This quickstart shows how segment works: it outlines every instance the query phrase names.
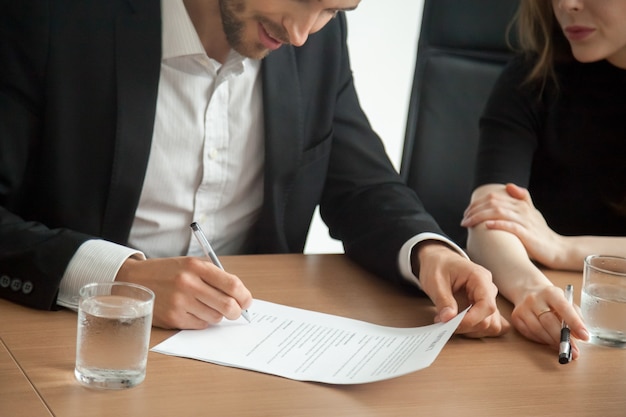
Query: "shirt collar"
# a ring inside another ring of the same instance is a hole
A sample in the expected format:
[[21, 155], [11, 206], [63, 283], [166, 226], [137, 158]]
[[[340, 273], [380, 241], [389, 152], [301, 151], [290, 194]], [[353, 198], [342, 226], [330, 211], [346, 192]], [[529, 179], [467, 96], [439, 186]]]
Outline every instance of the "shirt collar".
[[162, 12], [162, 59], [192, 55], [205, 54], [204, 49], [186, 10], [182, 0], [161, 0]]
[[[161, 0], [162, 14], [162, 59], [165, 60], [172, 58], [199, 55], [206, 56], [206, 53], [184, 5], [182, 0]], [[235, 75], [241, 73], [244, 69], [245, 62], [251, 60], [242, 56], [234, 50], [231, 50], [224, 66], [229, 68]]]

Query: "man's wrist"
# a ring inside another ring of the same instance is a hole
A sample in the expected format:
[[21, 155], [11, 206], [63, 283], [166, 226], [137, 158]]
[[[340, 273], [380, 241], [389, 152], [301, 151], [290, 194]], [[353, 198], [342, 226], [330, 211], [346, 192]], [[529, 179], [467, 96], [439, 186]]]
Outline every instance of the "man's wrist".
[[131, 281], [127, 278], [132, 275], [132, 269], [136, 264], [145, 260], [145, 257], [140, 256], [138, 253], [127, 258], [120, 266], [115, 277], [115, 281], [127, 282]]
[[415, 250], [417, 246], [422, 243], [435, 242], [440, 242], [446, 245], [451, 249], [467, 259], [469, 259], [467, 255], [460, 247], [443, 235], [431, 232], [423, 232], [408, 240], [401, 248], [399, 256], [399, 265], [400, 271], [404, 279], [420, 288], [422, 288], [418, 278], [419, 276], [419, 266], [418, 251]]
[[420, 266], [426, 257], [436, 255], [437, 252], [443, 253], [443, 251], [457, 253], [457, 255], [462, 256], [456, 249], [444, 241], [430, 239], [418, 243], [413, 249], [411, 259], [412, 268], [415, 275], [419, 277]]

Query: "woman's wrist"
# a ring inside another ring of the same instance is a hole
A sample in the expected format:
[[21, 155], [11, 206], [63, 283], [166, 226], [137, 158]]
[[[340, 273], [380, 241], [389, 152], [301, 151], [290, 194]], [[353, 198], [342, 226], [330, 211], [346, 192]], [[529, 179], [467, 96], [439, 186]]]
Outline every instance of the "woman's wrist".
[[583, 269], [584, 254], [585, 250], [581, 245], [580, 239], [574, 236], [559, 236], [558, 247], [559, 247], [558, 254], [553, 265], [545, 265], [553, 269], [564, 270], [570, 270], [579, 271]]
[[524, 301], [530, 297], [534, 297], [536, 293], [537, 294], [542, 291], [546, 288], [553, 285], [551, 281], [549, 281], [541, 272], [540, 277], [531, 278], [531, 282], [520, 280], [520, 282], [524, 282], [524, 285], [521, 285], [514, 289], [510, 297], [506, 297], [516, 306], [521, 305]]

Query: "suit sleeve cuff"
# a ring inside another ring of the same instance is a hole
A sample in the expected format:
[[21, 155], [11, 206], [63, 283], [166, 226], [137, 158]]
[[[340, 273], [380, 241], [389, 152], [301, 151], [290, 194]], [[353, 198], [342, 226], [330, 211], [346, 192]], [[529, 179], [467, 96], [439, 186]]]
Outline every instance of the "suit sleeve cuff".
[[78, 295], [80, 288], [86, 284], [96, 282], [113, 282], [122, 264], [131, 256], [138, 256], [145, 260], [145, 255], [141, 252], [127, 247], [103, 240], [88, 240], [81, 245], [69, 263], [60, 284], [59, 294], [57, 300], [58, 305], [75, 310], [78, 306]]
[[421, 289], [421, 285], [418, 276], [415, 275], [412, 268], [411, 255], [413, 248], [418, 244], [426, 240], [436, 240], [445, 243], [464, 257], [469, 259], [466, 253], [456, 244], [449, 239], [441, 235], [430, 232], [425, 232], [417, 235], [407, 241], [401, 248], [398, 259], [400, 272], [405, 280]]

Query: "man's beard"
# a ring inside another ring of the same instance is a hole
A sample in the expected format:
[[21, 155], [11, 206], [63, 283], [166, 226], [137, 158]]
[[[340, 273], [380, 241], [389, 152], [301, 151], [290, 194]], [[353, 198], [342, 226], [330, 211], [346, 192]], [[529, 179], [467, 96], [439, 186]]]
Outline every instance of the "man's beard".
[[[245, 29], [245, 24], [243, 20], [238, 17], [245, 11], [245, 0], [219, 0], [220, 9], [223, 29], [227, 40], [231, 48], [243, 56], [255, 59], [263, 59], [269, 52], [262, 44], [251, 41], [247, 43], [244, 37]], [[288, 36], [285, 30], [273, 22], [261, 16], [257, 16], [255, 20], [263, 24], [264, 27], [272, 31], [272, 34], [287, 43]]]
[[243, 41], [244, 23], [236, 17], [237, 13], [241, 13], [245, 8], [244, 0], [220, 0], [219, 3], [223, 28], [225, 35], [230, 46], [238, 52], [243, 54], [240, 50], [242, 47]]

